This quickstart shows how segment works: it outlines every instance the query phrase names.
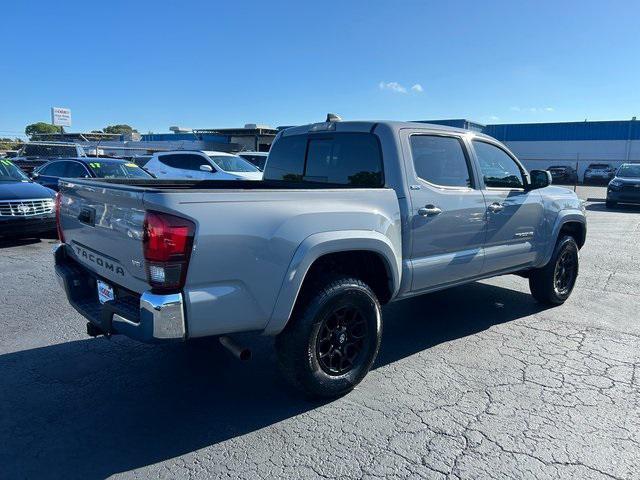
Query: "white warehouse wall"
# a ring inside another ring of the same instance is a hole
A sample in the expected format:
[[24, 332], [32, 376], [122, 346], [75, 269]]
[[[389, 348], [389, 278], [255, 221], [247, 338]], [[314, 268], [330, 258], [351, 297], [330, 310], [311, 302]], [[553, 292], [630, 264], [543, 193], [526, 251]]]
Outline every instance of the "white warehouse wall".
[[608, 163], [615, 167], [625, 162], [640, 162], [640, 140], [589, 140], [587, 141], [510, 141], [504, 142], [508, 147], [525, 165], [529, 169], [545, 169], [552, 165], [572, 165], [574, 169], [578, 163], [578, 174], [581, 179], [586, 169], [590, 163]]

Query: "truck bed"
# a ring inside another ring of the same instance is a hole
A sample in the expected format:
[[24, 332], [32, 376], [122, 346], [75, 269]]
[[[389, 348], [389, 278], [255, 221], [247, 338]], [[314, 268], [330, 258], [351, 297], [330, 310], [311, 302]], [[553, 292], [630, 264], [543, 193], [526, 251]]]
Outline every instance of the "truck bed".
[[[137, 180], [68, 180], [60, 180], [60, 214], [67, 255], [81, 266], [111, 285], [138, 294], [150, 291], [143, 248], [144, 224], [146, 212], [161, 212], [190, 220], [195, 224], [195, 239], [183, 291], [189, 335], [194, 337], [264, 329], [271, 318], [283, 282], [293, 281], [296, 270], [287, 274], [296, 253], [303, 243], [318, 235], [336, 235], [336, 241], [350, 241], [355, 236], [380, 237], [396, 252], [392, 257], [401, 260], [401, 222], [399, 202], [395, 190], [387, 188], [348, 188], [326, 184], [288, 184], [284, 182], [243, 181]], [[400, 265], [394, 265], [394, 271], [400, 271]]]

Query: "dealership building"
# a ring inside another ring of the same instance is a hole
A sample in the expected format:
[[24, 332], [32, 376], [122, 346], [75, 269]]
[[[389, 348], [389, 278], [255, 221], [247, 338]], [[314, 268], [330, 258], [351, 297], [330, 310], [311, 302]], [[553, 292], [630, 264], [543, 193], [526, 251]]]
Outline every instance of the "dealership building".
[[625, 162], [640, 162], [640, 122], [634, 117], [630, 120], [543, 123], [497, 124], [484, 125], [464, 119], [438, 120], [426, 120], [421, 122], [447, 125], [485, 133], [505, 143], [523, 162], [528, 169], [545, 169], [551, 166], [570, 166], [577, 170], [579, 178], [583, 178], [584, 172], [591, 163], [604, 163], [616, 167]]

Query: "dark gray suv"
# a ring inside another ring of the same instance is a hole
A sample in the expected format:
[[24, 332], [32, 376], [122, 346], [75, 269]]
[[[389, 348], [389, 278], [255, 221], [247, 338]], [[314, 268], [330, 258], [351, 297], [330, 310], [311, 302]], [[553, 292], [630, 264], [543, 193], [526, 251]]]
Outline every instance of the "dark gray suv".
[[606, 201], [606, 207], [611, 208], [615, 207], [617, 203], [627, 203], [640, 204], [640, 163], [638, 164], [624, 164], [620, 166], [615, 175], [608, 185]]

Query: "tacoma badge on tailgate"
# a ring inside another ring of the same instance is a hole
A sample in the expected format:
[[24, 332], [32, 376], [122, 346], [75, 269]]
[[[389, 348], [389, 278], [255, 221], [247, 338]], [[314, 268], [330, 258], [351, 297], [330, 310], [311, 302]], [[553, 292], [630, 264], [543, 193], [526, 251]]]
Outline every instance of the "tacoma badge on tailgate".
[[118, 264], [116, 260], [109, 259], [99, 255], [92, 251], [78, 245], [74, 243], [73, 247], [78, 258], [86, 262], [92, 263], [104, 269], [122, 276], [126, 275], [123, 267]]

